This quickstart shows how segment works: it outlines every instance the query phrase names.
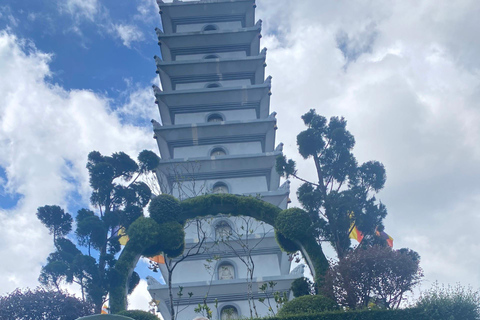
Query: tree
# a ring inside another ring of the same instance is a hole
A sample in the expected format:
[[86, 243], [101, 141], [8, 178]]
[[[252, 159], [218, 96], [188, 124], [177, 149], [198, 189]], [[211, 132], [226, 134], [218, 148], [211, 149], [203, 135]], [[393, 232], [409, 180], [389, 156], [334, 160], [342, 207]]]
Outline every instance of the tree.
[[351, 249], [349, 236], [353, 222], [364, 235], [362, 245], [385, 244], [385, 242], [374, 236], [376, 228], [380, 226], [387, 213], [386, 207], [376, 201], [375, 194], [383, 188], [386, 180], [385, 167], [378, 161], [369, 161], [359, 166], [352, 152], [355, 142], [353, 135], [346, 128], [346, 119], [333, 116], [328, 123], [326, 118], [319, 115], [312, 109], [301, 117], [308, 128], [297, 135], [297, 144], [300, 155], [305, 159], [312, 158], [315, 166], [316, 174], [316, 181], [309, 181], [300, 177], [297, 172], [295, 162], [283, 156], [278, 156], [276, 167], [278, 172], [287, 178], [291, 176], [304, 182], [297, 192], [299, 200], [314, 222], [315, 233], [318, 241], [329, 241], [341, 260]]
[[[148, 186], [139, 180], [142, 175], [156, 168], [159, 161], [158, 157], [152, 152], [144, 150], [138, 156], [139, 165], [123, 152], [115, 153], [111, 156], [104, 156], [95, 150], [88, 155], [87, 167], [90, 177], [90, 185], [92, 189], [91, 202], [93, 209], [80, 209], [77, 214], [75, 235], [80, 246], [85, 248], [86, 253], [82, 252], [70, 239], [64, 238], [71, 229], [72, 220], [70, 215], [57, 206], [46, 206], [38, 209], [37, 216], [51, 231], [54, 235], [56, 251], [50, 254], [39, 278], [40, 282], [48, 286], [53, 286], [59, 290], [59, 284], [63, 281], [80, 284], [82, 295], [94, 304], [96, 313], [99, 313], [109, 291], [111, 278], [111, 271], [117, 261], [115, 256], [121, 249], [119, 241], [119, 231], [123, 228], [128, 228], [135, 220], [143, 215], [143, 208], [150, 202], [151, 192]], [[138, 274], [134, 273], [131, 278], [129, 292], [133, 291], [139, 280]]]
[[11, 320], [74, 320], [80, 317], [93, 314], [93, 305], [87, 302], [78, 299], [66, 293], [59, 291], [49, 291], [42, 288], [38, 288], [33, 291], [29, 289], [23, 290], [17, 289], [8, 295], [0, 297], [0, 319]]
[[37, 218], [48, 228], [50, 232], [53, 235], [54, 243], [58, 237], [63, 237], [71, 231], [72, 227], [72, 216], [59, 207], [55, 205], [51, 206], [46, 205], [46, 206], [38, 208], [37, 213]]
[[372, 302], [378, 307], [390, 309], [398, 308], [404, 299], [404, 294], [420, 283], [423, 273], [419, 265], [420, 258], [417, 252], [407, 249], [393, 250], [388, 247], [373, 246], [360, 248], [349, 254], [334, 264], [326, 275], [326, 284], [323, 293], [337, 301], [340, 306], [352, 309], [365, 308]]

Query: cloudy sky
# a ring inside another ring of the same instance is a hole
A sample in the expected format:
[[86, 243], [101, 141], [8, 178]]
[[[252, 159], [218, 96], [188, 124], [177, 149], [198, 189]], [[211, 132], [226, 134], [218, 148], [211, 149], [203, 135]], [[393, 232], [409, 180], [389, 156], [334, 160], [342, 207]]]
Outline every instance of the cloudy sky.
[[[395, 239], [395, 248], [408, 247], [420, 253], [425, 274], [424, 289], [434, 282], [480, 286], [480, 245], [476, 238], [480, 224], [480, 36], [480, 3], [476, 0], [371, 1], [367, 0], [258, 0], [257, 17], [264, 21], [262, 45], [268, 47], [267, 74], [274, 76], [271, 109], [278, 112], [277, 142], [285, 142], [284, 153], [298, 161], [299, 175], [313, 178], [313, 163], [298, 159], [295, 138], [303, 128], [300, 116], [311, 108], [328, 117], [335, 115], [345, 116], [357, 143], [354, 151], [359, 161], [377, 160], [386, 164], [387, 184], [378, 197], [387, 207], [386, 231]], [[53, 248], [52, 238], [35, 217], [36, 208], [48, 204], [59, 204], [73, 213], [80, 207], [88, 206], [89, 188], [85, 166], [87, 153], [95, 149], [106, 155], [121, 150], [134, 157], [143, 149], [156, 150], [149, 121], [152, 117], [160, 121], [150, 86], [157, 81], [153, 56], [159, 53], [154, 28], [162, 24], [154, 0], [111, 1], [91, 0], [3, 0], [0, 6], [0, 223], [0, 295], [19, 287], [35, 287], [41, 266]], [[146, 283], [141, 284], [132, 303], [134, 307], [145, 308], [147, 304]]]

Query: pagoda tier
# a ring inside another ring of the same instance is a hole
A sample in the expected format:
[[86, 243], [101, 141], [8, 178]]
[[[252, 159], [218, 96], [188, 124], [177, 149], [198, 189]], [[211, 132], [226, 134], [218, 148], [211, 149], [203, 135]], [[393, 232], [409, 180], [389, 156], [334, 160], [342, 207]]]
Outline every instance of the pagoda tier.
[[276, 157], [282, 154], [279, 152], [270, 152], [262, 154], [227, 155], [216, 157], [203, 157], [183, 159], [162, 160], [157, 169], [157, 174], [162, 180], [161, 187], [166, 188], [163, 192], [172, 194], [178, 197], [175, 193], [175, 184], [182, 183], [184, 188], [192, 189], [194, 184], [203, 190], [192, 190], [192, 196], [204, 193], [212, 192], [214, 183], [221, 182], [227, 185], [230, 193], [237, 194], [254, 194], [266, 191], [273, 191], [278, 189], [280, 178], [275, 169], [275, 165]]
[[[210, 151], [215, 148], [221, 147], [226, 154], [233, 155], [241, 154], [246, 152], [257, 153], [274, 152], [275, 133], [276, 127], [276, 119], [272, 117], [258, 120], [242, 121], [231, 121], [213, 122], [157, 127], [154, 131], [162, 158], [164, 160], [176, 158], [202, 156], [210, 156]], [[233, 144], [239, 144], [236, 148]]]
[[215, 0], [191, 2], [174, 1], [170, 3], [165, 3], [161, 0], [157, 0], [159, 7], [162, 20], [163, 29], [165, 33], [170, 33], [194, 31], [199, 31], [206, 25], [212, 23], [222, 29], [234, 27], [239, 28], [253, 27], [255, 18], [255, 0]]
[[215, 83], [215, 86], [257, 85], [264, 83], [264, 73], [266, 54], [266, 50], [259, 55], [251, 57], [246, 57], [242, 59], [210, 59], [187, 61], [178, 61], [168, 62], [162, 61], [159, 57], [155, 57], [157, 68], [161, 81], [163, 90], [166, 91], [191, 89], [208, 88], [213, 88], [209, 85]]
[[210, 88], [209, 90], [199, 89], [165, 92], [166, 91], [155, 90], [156, 102], [158, 105], [163, 125], [167, 125], [204, 122], [207, 116], [212, 112], [223, 112], [227, 117], [233, 113], [243, 112], [245, 119], [253, 119], [267, 118], [269, 114], [269, 110], [271, 82], [269, 77], [263, 84], [250, 86], [226, 87]]
[[157, 34], [161, 50], [163, 61], [190, 60], [218, 57], [242, 57], [258, 55], [260, 50], [260, 39], [261, 23], [259, 22], [254, 27], [232, 30], [216, 31], [208, 31], [168, 34], [163, 33], [160, 29], [156, 29]]

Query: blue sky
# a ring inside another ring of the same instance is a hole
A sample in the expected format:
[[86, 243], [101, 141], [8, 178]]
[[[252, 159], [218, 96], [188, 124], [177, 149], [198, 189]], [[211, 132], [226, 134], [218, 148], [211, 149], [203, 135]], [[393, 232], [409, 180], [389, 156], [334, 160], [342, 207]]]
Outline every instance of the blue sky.
[[[386, 165], [388, 182], [378, 197], [387, 207], [386, 231], [395, 238], [395, 248], [408, 247], [419, 252], [425, 272], [424, 289], [433, 282], [470, 284], [476, 288], [480, 287], [480, 246], [476, 238], [480, 217], [480, 143], [480, 41], [474, 30], [480, 30], [480, 2], [473, 0], [375, 1], [319, 0], [257, 0], [257, 18], [264, 20], [262, 46], [267, 47], [267, 74], [273, 75], [271, 110], [278, 113], [277, 143], [284, 142], [284, 153], [297, 161], [300, 175], [307, 178], [315, 175], [312, 163], [297, 156], [295, 137], [303, 128], [300, 116], [311, 108], [328, 117], [335, 115], [345, 116], [357, 143], [354, 151], [359, 161], [378, 160]], [[3, 0], [0, 6], [0, 169], [0, 255], [9, 258], [0, 265], [2, 294], [18, 287], [36, 286], [40, 268], [53, 248], [51, 238], [35, 217], [36, 208], [46, 204], [58, 204], [73, 212], [87, 204], [90, 192], [85, 164], [88, 152], [98, 150], [104, 154], [123, 151], [134, 157], [143, 149], [156, 150], [149, 121], [153, 118], [160, 122], [150, 85], [157, 80], [153, 55], [160, 55], [154, 28], [161, 26], [155, 0], [110, 1], [92, 0]], [[143, 282], [134, 300], [140, 308], [148, 298]], [[295, 206], [295, 189], [300, 184], [292, 180], [292, 199]]]
[[[8, 28], [19, 37], [31, 40], [39, 51], [54, 54], [50, 64], [52, 75], [50, 82], [61, 85], [64, 89], [90, 89], [100, 94], [104, 94], [118, 102], [122, 97], [121, 93], [126, 87], [125, 79], [131, 79], [141, 85], [149, 84], [155, 76], [155, 67], [152, 56], [159, 53], [154, 27], [161, 26], [158, 12], [150, 4], [147, 14], [140, 12], [142, 3], [151, 3], [143, 1], [121, 1], [114, 4], [106, 2], [99, 5], [96, 1], [85, 1], [96, 5], [95, 9], [82, 8], [81, 1], [41, 1], [27, 0], [23, 1], [5, 0], [0, 8], [1, 16], [0, 25], [2, 29]], [[129, 28], [133, 28], [132, 34], [129, 34]]]

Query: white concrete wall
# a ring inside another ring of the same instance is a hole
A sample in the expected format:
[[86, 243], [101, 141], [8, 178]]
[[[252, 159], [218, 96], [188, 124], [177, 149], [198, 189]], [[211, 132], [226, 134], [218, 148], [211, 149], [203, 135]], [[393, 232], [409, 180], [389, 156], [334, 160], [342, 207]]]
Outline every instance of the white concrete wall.
[[[226, 306], [232, 305], [239, 309], [239, 319], [245, 319], [250, 318], [250, 308], [247, 300], [242, 301], [236, 301], [232, 303], [228, 302], [223, 302], [219, 303], [217, 309], [214, 303], [209, 303], [208, 305], [213, 313], [213, 320], [220, 320], [220, 311]], [[191, 305], [184, 309], [182, 309], [186, 306], [180, 306], [178, 310], [183, 310], [178, 315], [178, 319], [187, 320], [191, 320], [202, 315], [193, 311], [198, 305]], [[260, 316], [272, 315], [272, 313], [268, 311], [268, 307], [261, 303], [257, 300], [255, 300], [255, 304], [257, 311]], [[277, 310], [276, 305], [274, 300], [270, 299], [270, 303], [276, 314]], [[253, 313], [254, 318], [256, 313]], [[267, 301], [264, 302], [268, 305]], [[184, 299], [188, 299], [188, 295], [187, 297]]]
[[[244, 58], [247, 56], [246, 51], [235, 51], [233, 52], [229, 52], [215, 53], [219, 58], [224, 59], [231, 59]], [[206, 56], [211, 54], [190, 54], [188, 55], [177, 55], [175, 59], [175, 61], [196, 60], [202, 60]]]
[[208, 180], [186, 181], [181, 182], [181, 188], [175, 187], [172, 195], [180, 199], [185, 199], [189, 197], [202, 195], [211, 192], [215, 183], [220, 182], [226, 183], [229, 189], [229, 193], [234, 194], [242, 194], [259, 193], [268, 191], [268, 187], [266, 177], [257, 176], [259, 177], [249, 177], [225, 179], [213, 180]]
[[[222, 87], [230, 87], [247, 86], [252, 85], [252, 84], [251, 80], [247, 79], [240, 79], [238, 80], [227, 80], [215, 82], [221, 84]], [[203, 89], [208, 84], [212, 82], [193, 82], [191, 83], [177, 84], [175, 90], [180, 90], [199, 89]]]
[[[225, 121], [236, 121], [253, 120], [257, 119], [256, 111], [253, 109], [243, 109], [241, 110], [230, 110], [220, 111], [219, 113], [225, 117]], [[207, 121], [207, 115], [216, 112], [197, 112], [199, 113], [177, 114], [175, 116], [175, 121], [174, 119], [176, 125], [183, 124], [199, 123], [203, 123]]]
[[210, 157], [210, 153], [212, 149], [217, 147], [221, 147], [225, 149], [228, 155], [253, 154], [262, 153], [261, 142], [247, 142], [245, 143], [230, 143], [218, 145], [204, 145], [185, 147], [174, 148], [174, 159], [180, 158], [203, 157]]
[[[230, 262], [235, 268], [235, 279], [247, 279], [248, 273], [248, 268], [238, 257], [231, 257], [233, 258], [223, 259], [216, 261], [209, 262], [206, 260], [202, 260], [184, 261], [176, 266], [175, 271], [172, 275], [172, 284], [174, 284], [203, 281], [219, 281], [217, 272], [218, 264], [224, 261]], [[252, 258], [255, 266], [254, 273], [255, 278], [263, 277], [280, 275], [280, 271], [278, 263], [278, 256], [275, 254], [266, 254], [268, 255], [254, 256]]]
[[242, 28], [242, 23], [239, 21], [233, 21], [231, 22], [220, 22], [212, 23], [190, 24], [186, 24], [178, 25], [176, 31], [177, 33], [186, 32], [193, 32], [202, 31], [205, 26], [211, 24], [216, 25], [219, 29], [220, 30], [233, 30], [237, 29]]
[[263, 222], [255, 220], [254, 218], [248, 217], [236, 217], [216, 216], [199, 220], [198, 225], [196, 221], [191, 221], [187, 223], [185, 230], [186, 235], [185, 238], [188, 242], [199, 242], [199, 238], [204, 236], [203, 235], [199, 236], [197, 231], [199, 227], [207, 237], [209, 241], [215, 241], [215, 227], [218, 222], [225, 219], [231, 222], [232, 225], [235, 226], [236, 234], [241, 234], [245, 232], [241, 228], [243, 225], [244, 229], [248, 226], [253, 232], [249, 237], [252, 239], [259, 239], [265, 236], [269, 237], [274, 235], [274, 231], [273, 227]]

